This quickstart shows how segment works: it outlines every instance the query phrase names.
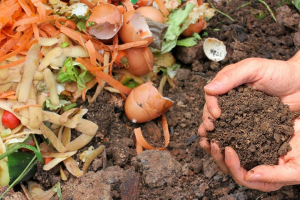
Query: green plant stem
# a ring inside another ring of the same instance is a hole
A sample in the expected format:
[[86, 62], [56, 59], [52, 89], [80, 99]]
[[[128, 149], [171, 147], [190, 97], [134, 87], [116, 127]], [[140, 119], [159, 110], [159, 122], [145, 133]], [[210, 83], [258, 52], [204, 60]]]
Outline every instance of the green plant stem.
[[272, 11], [266, 2], [262, 0], [256, 0], [259, 2], [263, 4], [267, 9], [270, 13], [275, 22], [277, 21], [275, 16], [274, 15], [273, 11]]
[[251, 1], [249, 2], [244, 4], [238, 7], [237, 10], [239, 10], [239, 9], [251, 4], [252, 2]]
[[9, 186], [5, 191], [1, 194], [0, 199], [2, 199], [6, 193], [18, 183], [32, 168], [33, 167], [37, 164], [38, 160], [36, 158], [38, 157], [34, 156], [30, 162], [24, 170], [16, 180], [11, 184]]
[[210, 5], [214, 10], [228, 18], [232, 21], [236, 21], [235, 20], [225, 13], [224, 13], [216, 8], [214, 6], [210, 1], [211, 0], [207, 0]]

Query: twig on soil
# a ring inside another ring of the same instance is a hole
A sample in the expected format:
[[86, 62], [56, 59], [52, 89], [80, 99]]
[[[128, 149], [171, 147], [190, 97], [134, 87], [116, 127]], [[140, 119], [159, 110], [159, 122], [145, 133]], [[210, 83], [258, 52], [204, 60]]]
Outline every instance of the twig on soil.
[[267, 9], [270, 13], [275, 22], [277, 21], [275, 16], [273, 12], [265, 1], [261, 0], [256, 0], [259, 2], [263, 4]]
[[236, 21], [235, 20], [225, 13], [224, 13], [216, 8], [214, 6], [210, 1], [211, 0], [207, 0], [210, 5], [214, 10], [228, 18], [232, 21]]

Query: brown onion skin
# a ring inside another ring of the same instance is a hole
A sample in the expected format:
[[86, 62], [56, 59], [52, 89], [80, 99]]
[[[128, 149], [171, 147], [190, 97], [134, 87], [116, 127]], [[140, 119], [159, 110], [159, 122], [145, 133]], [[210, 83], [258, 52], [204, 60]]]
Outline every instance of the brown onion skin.
[[147, 82], [133, 89], [129, 95], [128, 96], [125, 102], [125, 106], [124, 110], [127, 117], [130, 121], [137, 123], [143, 123], [154, 119], [160, 116], [165, 113], [172, 107], [173, 103], [170, 99], [164, 98], [153, 85], [153, 83], [151, 82]]
[[183, 31], [181, 35], [185, 37], [190, 37], [195, 31], [195, 33], [199, 33], [206, 28], [207, 24], [204, 18], [200, 18], [197, 23], [194, 24], [190, 24], [188, 28], [187, 29]]
[[[128, 61], [129, 67], [125, 69], [132, 74], [136, 76], [141, 76], [146, 74], [150, 72], [150, 70], [145, 58], [143, 54], [143, 48], [130, 48], [126, 50]], [[146, 48], [147, 48], [147, 53], [150, 60], [151, 65], [153, 66], [154, 58], [150, 48], [146, 47], [143, 47]]]

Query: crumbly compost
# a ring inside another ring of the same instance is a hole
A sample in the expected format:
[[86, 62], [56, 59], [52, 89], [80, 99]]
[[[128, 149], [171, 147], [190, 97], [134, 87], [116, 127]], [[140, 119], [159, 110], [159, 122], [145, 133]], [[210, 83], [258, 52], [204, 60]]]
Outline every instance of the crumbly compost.
[[240, 86], [223, 95], [217, 96], [219, 106], [222, 111], [221, 117], [214, 121], [215, 129], [208, 134], [209, 139], [217, 139], [223, 151], [225, 146], [231, 146], [236, 150], [241, 162], [241, 166], [248, 170], [258, 165], [276, 165], [278, 162], [278, 157], [287, 153], [291, 148], [288, 142], [291, 136], [294, 132], [293, 125], [293, 121], [296, 117], [296, 113], [292, 113], [289, 109], [288, 105], [283, 104], [278, 97], [270, 96], [262, 92], [254, 90], [245, 86]]

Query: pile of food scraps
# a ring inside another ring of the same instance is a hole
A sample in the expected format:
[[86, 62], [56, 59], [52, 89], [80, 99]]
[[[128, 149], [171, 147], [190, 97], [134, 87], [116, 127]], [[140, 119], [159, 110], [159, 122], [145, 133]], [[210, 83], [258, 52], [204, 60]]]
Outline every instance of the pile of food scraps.
[[[79, 98], [92, 104], [103, 89], [119, 94], [126, 100], [125, 107], [126, 114], [133, 123], [142, 123], [161, 116], [165, 137], [165, 146], [157, 149], [163, 150], [167, 146], [169, 141], [167, 120], [164, 115], [173, 104], [171, 100], [163, 97], [161, 93], [166, 82], [174, 86], [172, 81], [179, 66], [170, 52], [176, 45], [185, 46], [194, 46], [201, 38], [198, 33], [207, 27], [207, 22], [214, 14], [214, 10], [210, 8], [207, 2], [191, 0], [186, 1], [140, 0], [134, 3], [128, 0], [114, 1], [90, 0], [72, 0], [68, 1], [54, 0], [2, 0], [0, 6], [1, 12], [0, 17], [0, 181], [0, 186], [8, 186], [7, 191], [18, 183], [28, 179], [35, 173], [37, 162], [43, 163], [43, 170], [49, 170], [59, 164], [62, 180], [67, 180], [63, 168], [67, 170], [73, 175], [77, 177], [83, 176], [91, 162], [104, 150], [103, 144], [95, 149], [91, 147], [80, 155], [80, 159], [84, 162], [82, 170], [72, 157], [80, 149], [89, 143], [97, 132], [98, 125], [82, 117], [89, 111], [83, 107], [78, 107], [76, 102]], [[59, 183], [44, 192], [36, 182], [29, 182], [27, 187], [21, 184], [23, 191], [29, 199], [50, 199], [56, 192], [61, 199]], [[154, 149], [145, 140], [142, 135], [141, 129], [135, 129], [137, 153], [143, 152], [143, 147], [147, 149]], [[158, 78], [158, 73], [163, 75], [158, 90], [150, 82]], [[71, 135], [73, 129], [83, 133], [71, 142]], [[95, 91], [91, 97], [85, 94], [94, 87]], [[0, 198], [4, 197], [5, 191]]]

